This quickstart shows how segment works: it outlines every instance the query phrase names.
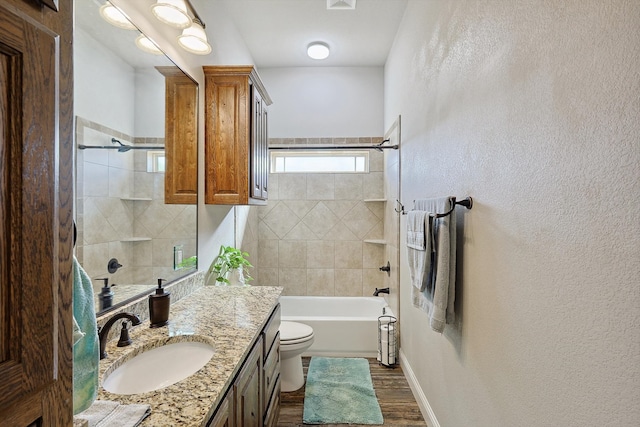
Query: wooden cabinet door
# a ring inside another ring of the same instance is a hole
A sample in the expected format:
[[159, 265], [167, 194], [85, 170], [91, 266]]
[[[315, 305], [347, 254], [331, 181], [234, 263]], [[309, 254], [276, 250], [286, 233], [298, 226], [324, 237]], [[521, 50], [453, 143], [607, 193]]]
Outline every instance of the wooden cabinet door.
[[233, 389], [227, 393], [227, 394], [220, 405], [217, 409], [212, 419], [207, 423], [207, 427], [234, 427], [234, 416]]
[[164, 66], [155, 68], [165, 76], [165, 152], [166, 160], [165, 183], [165, 204], [197, 204], [197, 170], [198, 164], [197, 113], [198, 85], [186, 75], [177, 66]]
[[59, 0], [57, 11], [44, 7], [41, 3], [18, 0], [0, 0], [0, 376], [0, 426], [67, 426], [72, 424], [72, 287], [71, 283], [72, 176], [72, 0]]
[[236, 414], [235, 423], [237, 426], [250, 427], [263, 427], [263, 395], [264, 393], [262, 375], [263, 371], [262, 354], [262, 339], [259, 339], [247, 359], [243, 368], [238, 376], [234, 387], [235, 391], [235, 404]]

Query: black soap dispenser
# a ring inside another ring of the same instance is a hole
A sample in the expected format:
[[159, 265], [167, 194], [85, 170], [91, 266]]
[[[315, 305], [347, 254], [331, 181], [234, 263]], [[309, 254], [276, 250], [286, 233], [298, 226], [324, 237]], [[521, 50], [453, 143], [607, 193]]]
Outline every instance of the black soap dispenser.
[[165, 291], [161, 283], [167, 280], [164, 279], [158, 279], [158, 286], [154, 294], [149, 295], [149, 304], [150, 328], [156, 328], [164, 326], [168, 324], [170, 305], [170, 293]]
[[110, 280], [106, 278], [95, 279], [104, 281], [104, 284], [99, 295], [99, 303], [100, 311], [110, 308], [113, 304], [113, 298], [114, 294], [112, 290], [111, 291], [111, 286], [116, 286], [114, 285], [109, 286], [108, 281]]

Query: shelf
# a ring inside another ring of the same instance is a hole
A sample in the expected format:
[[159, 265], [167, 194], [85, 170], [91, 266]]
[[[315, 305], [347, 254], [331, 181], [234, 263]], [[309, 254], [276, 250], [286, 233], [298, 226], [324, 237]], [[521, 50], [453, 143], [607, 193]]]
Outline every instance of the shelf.
[[384, 240], [380, 239], [365, 239], [364, 242], [367, 243], [383, 245], [385, 245], [388, 243]]
[[134, 242], [151, 241], [152, 239], [153, 238], [145, 237], [131, 237], [133, 238], [128, 238], [120, 239], [121, 242]]
[[384, 199], [364, 199], [364, 202], [385, 202], [388, 200]]
[[128, 201], [151, 201], [154, 199], [150, 198], [134, 197], [122, 197], [121, 200]]

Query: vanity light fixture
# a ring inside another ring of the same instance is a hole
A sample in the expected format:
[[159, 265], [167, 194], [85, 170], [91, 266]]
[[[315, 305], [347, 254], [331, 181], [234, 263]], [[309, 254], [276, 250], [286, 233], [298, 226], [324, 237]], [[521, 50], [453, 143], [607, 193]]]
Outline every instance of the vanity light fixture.
[[153, 5], [151, 9], [157, 19], [164, 23], [180, 29], [188, 28], [191, 24], [191, 19], [188, 14], [185, 0], [157, 0], [156, 4]]
[[104, 5], [101, 6], [99, 10], [100, 14], [104, 20], [117, 27], [124, 29], [133, 30], [137, 29], [130, 21], [126, 15], [117, 8], [112, 5], [109, 1], [106, 1]]
[[209, 54], [212, 49], [207, 40], [206, 34], [204, 30], [204, 26], [198, 19], [194, 19], [192, 25], [188, 28], [184, 29], [182, 33], [178, 38], [178, 42], [181, 47], [189, 52], [196, 54], [203, 55]]
[[320, 60], [325, 59], [329, 56], [330, 50], [328, 44], [321, 42], [313, 42], [307, 46], [307, 54], [310, 58]]
[[157, 46], [154, 42], [143, 34], [140, 34], [135, 41], [137, 47], [145, 52], [150, 53], [156, 55], [165, 55]]

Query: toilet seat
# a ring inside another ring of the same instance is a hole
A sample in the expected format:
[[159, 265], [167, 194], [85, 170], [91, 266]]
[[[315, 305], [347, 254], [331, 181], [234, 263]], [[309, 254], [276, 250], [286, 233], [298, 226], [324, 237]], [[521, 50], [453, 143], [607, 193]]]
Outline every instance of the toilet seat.
[[308, 341], [313, 339], [313, 329], [309, 326], [301, 323], [285, 321], [282, 321], [279, 328], [280, 334], [280, 341], [281, 345], [292, 345]]

